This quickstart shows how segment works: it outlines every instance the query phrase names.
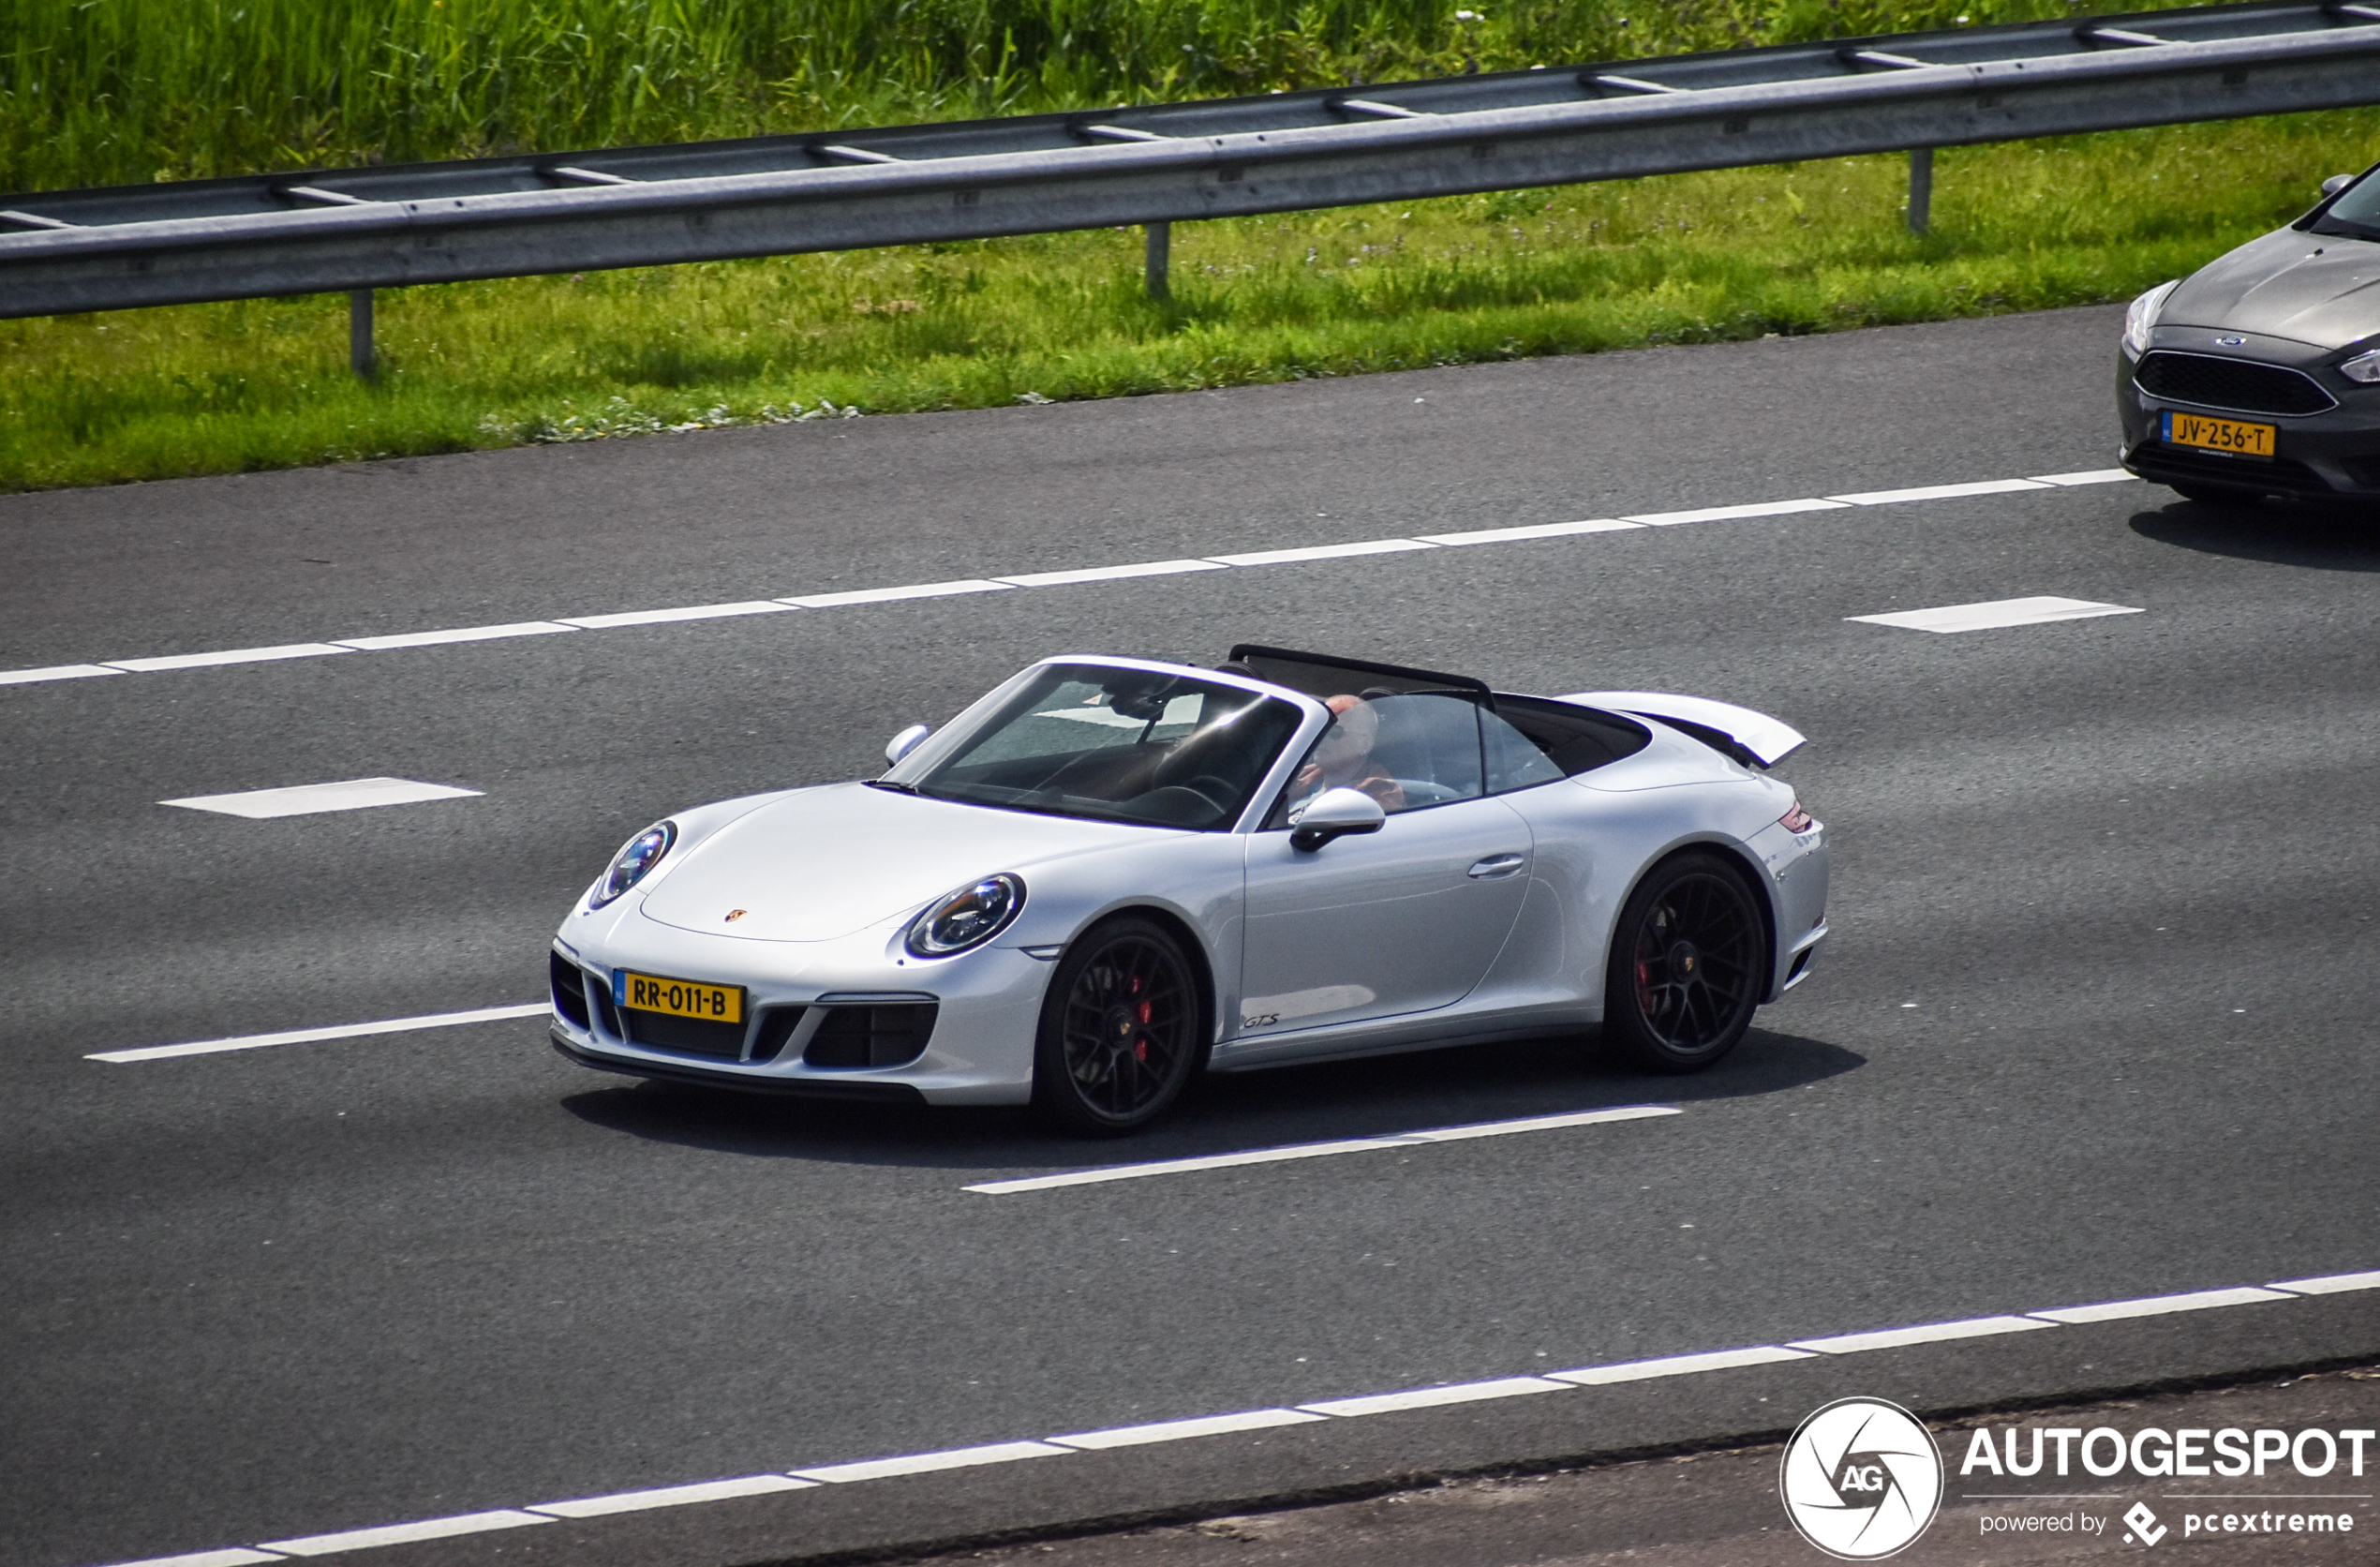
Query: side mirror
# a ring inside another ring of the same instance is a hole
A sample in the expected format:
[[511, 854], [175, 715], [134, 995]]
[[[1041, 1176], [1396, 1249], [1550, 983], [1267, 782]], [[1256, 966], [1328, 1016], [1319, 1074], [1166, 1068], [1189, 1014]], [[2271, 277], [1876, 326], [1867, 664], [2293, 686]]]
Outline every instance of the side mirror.
[[885, 746], [885, 754], [887, 765], [896, 765], [928, 738], [931, 731], [930, 726], [924, 724], [915, 724], [899, 732]]
[[1353, 788], [1337, 787], [1326, 790], [1307, 805], [1293, 827], [1290, 840], [1293, 849], [1313, 853], [1339, 836], [1374, 833], [1384, 826], [1386, 814], [1380, 804], [1369, 796]]
[[2320, 187], [2320, 194], [2325, 199], [2331, 197], [2354, 183], [2358, 176], [2351, 173], [2335, 175], [2324, 180]]

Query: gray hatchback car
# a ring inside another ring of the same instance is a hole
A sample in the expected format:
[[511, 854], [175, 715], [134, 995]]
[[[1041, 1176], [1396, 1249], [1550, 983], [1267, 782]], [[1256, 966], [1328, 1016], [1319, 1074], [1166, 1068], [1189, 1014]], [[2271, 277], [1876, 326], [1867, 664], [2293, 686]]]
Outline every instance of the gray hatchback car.
[[2295, 223], [2239, 246], [2189, 276], [2163, 284], [2132, 302], [2123, 330], [2118, 387], [2124, 468], [2194, 500], [2218, 502], [2277, 494], [2380, 507], [2380, 165], [2361, 175], [2327, 180], [2321, 202]]

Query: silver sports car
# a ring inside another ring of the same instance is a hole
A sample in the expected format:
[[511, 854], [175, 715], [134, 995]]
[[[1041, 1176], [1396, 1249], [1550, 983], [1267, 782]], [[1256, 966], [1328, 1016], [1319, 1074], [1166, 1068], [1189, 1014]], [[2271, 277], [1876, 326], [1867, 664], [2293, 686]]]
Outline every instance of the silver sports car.
[[2246, 500], [2267, 494], [2380, 503], [2380, 168], [2324, 182], [2322, 201], [2295, 223], [2242, 246], [2187, 277], [2160, 285], [2132, 302], [2119, 358], [2118, 405], [2123, 429], [2122, 462], [2133, 472], [2200, 501]]
[[1214, 670], [1113, 657], [1056, 657], [1027, 667], [934, 733], [917, 724], [893, 739], [881, 778], [741, 798], [677, 813], [633, 837], [562, 923], [551, 952], [552, 1040], [573, 1061], [609, 1071], [757, 1090], [944, 1104], [1033, 1104], [1056, 1126], [1091, 1136], [1129, 1132], [1165, 1112], [1194, 1075], [1590, 1027], [1640, 1065], [1675, 1073], [1707, 1067], [1738, 1044], [1755, 1010], [1807, 977], [1824, 939], [1828, 862], [1822, 828], [1765, 769], [1802, 742], [1778, 720], [1716, 701], [1648, 693], [1509, 695], [1467, 677], [1243, 645]]

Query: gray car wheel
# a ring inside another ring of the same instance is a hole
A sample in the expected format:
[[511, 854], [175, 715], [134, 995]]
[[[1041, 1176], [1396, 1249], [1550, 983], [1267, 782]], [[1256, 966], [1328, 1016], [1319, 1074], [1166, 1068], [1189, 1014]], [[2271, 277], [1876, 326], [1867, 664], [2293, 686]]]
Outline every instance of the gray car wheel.
[[1703, 1070], [1727, 1055], [1746, 1034], [1764, 984], [1766, 928], [1750, 888], [1731, 862], [1711, 852], [1687, 852], [1663, 862], [1647, 874], [1626, 903], [1615, 931], [1606, 974], [1604, 1038], [1632, 1064], [1673, 1074]]
[[1044, 1000], [1036, 1042], [1034, 1103], [1042, 1118], [1061, 1129], [1081, 1136], [1105, 1137], [1126, 1134], [1152, 1123], [1172, 1107], [1197, 1066], [1203, 1012], [1193, 968], [1173, 935], [1152, 920], [1128, 916], [1102, 923], [1077, 939], [1060, 962]]

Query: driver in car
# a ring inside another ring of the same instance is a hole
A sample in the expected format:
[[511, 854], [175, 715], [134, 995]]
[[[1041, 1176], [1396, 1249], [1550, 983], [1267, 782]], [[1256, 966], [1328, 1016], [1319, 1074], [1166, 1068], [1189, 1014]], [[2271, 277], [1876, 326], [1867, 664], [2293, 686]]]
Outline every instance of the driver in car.
[[1369, 703], [1350, 694], [1326, 697], [1325, 704], [1336, 716], [1292, 783], [1301, 804], [1331, 787], [1352, 787], [1371, 796], [1386, 812], [1393, 813], [1406, 808], [1404, 788], [1379, 766], [1372, 754], [1378, 731], [1378, 715]]

